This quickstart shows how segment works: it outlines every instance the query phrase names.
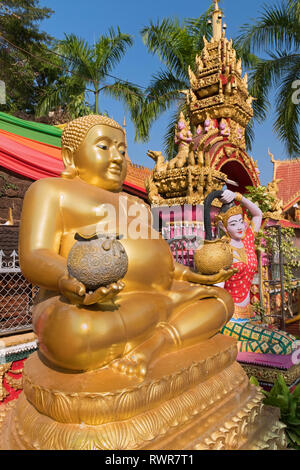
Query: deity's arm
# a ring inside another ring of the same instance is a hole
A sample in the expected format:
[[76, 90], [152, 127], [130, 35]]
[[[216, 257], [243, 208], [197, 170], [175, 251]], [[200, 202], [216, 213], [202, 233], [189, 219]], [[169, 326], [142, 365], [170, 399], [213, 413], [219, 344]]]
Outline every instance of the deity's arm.
[[262, 221], [262, 212], [258, 206], [254, 203], [243, 196], [240, 200], [241, 204], [247, 209], [248, 209], [252, 217], [252, 223], [254, 232], [258, 232], [260, 229]]
[[58, 290], [58, 280], [67, 273], [66, 259], [59, 255], [60, 246], [63, 229], [59, 190], [57, 186], [50, 180], [40, 180], [31, 185], [25, 196], [22, 212], [19, 242], [19, 252], [20, 266], [25, 277], [33, 283], [47, 289], [54, 290]]
[[238, 193], [235, 193], [229, 190], [225, 190], [222, 195], [221, 201], [228, 204], [232, 202], [234, 199], [247, 209], [248, 209], [252, 217], [252, 222], [254, 232], [258, 232], [261, 226], [263, 214], [259, 207], [254, 203], [246, 198], [241, 194], [237, 192]]

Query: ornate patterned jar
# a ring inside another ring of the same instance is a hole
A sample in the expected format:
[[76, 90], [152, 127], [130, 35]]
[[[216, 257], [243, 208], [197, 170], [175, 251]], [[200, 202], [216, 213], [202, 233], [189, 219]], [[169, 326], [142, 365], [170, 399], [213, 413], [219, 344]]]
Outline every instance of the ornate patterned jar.
[[100, 234], [94, 235], [88, 238], [77, 233], [75, 236], [76, 241], [69, 253], [67, 261], [68, 274], [84, 284], [87, 289], [92, 291], [102, 286], [106, 286], [123, 278], [128, 270], [128, 258], [124, 247], [117, 239]]
[[203, 247], [195, 251], [194, 258], [195, 266], [198, 272], [204, 274], [210, 275], [211, 274], [216, 274], [222, 269], [229, 269], [233, 262], [233, 256], [231, 248], [229, 244], [229, 240], [224, 237], [224, 239], [210, 240], [205, 240]]

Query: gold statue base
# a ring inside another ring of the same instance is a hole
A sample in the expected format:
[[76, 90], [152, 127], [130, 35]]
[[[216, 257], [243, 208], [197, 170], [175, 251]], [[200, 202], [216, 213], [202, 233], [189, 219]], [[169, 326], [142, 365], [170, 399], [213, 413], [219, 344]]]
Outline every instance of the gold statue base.
[[286, 447], [284, 425], [279, 422], [277, 412], [262, 405], [263, 396], [260, 389], [250, 384], [246, 374], [236, 360], [237, 351], [235, 342], [232, 338], [219, 335], [192, 347], [167, 354], [153, 362], [144, 381], [118, 374], [108, 367], [96, 371], [81, 373], [68, 373], [50, 368], [39, 357], [38, 353], [33, 353], [25, 363], [23, 379], [23, 391], [18, 400], [0, 408], [0, 448], [4, 450], [138, 450], [145, 449], [149, 450], [256, 449], [281, 449]]

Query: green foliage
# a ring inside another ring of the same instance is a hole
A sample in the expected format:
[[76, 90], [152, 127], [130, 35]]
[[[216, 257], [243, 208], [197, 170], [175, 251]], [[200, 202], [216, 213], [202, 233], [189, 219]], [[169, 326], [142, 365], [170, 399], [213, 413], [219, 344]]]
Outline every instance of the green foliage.
[[[293, 289], [294, 270], [300, 267], [300, 250], [296, 247], [294, 242], [295, 238], [295, 233], [293, 228], [281, 227], [281, 248], [283, 257], [284, 279], [284, 286], [286, 291], [289, 292]], [[275, 253], [279, 253], [279, 241], [276, 233], [272, 233], [272, 227], [269, 227], [267, 230], [261, 229], [258, 234], [255, 240], [257, 251], [266, 253], [270, 255]], [[248, 198], [259, 206], [263, 213], [271, 211], [275, 199], [267, 190], [266, 186], [251, 187], [253, 186], [247, 186], [247, 198]]]
[[7, 176], [2, 174], [0, 174], [0, 178], [3, 180], [4, 184], [1, 190], [0, 191], [0, 197], [5, 195], [6, 191], [10, 189], [15, 190], [17, 190], [18, 189], [16, 185], [12, 183], [9, 182]]
[[253, 311], [259, 315], [262, 323], [264, 323], [264, 322], [266, 318], [266, 308], [264, 306], [263, 307], [259, 301], [252, 303]]
[[189, 88], [188, 66], [194, 67], [196, 54], [200, 54], [204, 45], [203, 36], [210, 40], [211, 34], [211, 26], [207, 24], [211, 13], [211, 8], [197, 19], [187, 19], [182, 22], [176, 19], [166, 18], [156, 22], [152, 22], [140, 31], [145, 45], [150, 53], [157, 56], [163, 64], [163, 68], [154, 74], [145, 93], [145, 99], [137, 113], [135, 122], [137, 130], [136, 140], [148, 141], [151, 125], [160, 115], [175, 105], [176, 109], [173, 114], [165, 135], [164, 144], [164, 150], [168, 158], [172, 158], [175, 152], [174, 143], [174, 136], [175, 124], [181, 111], [184, 111], [185, 101], [182, 91]]
[[299, 130], [300, 108], [293, 98], [295, 91], [293, 84], [300, 77], [300, 56], [299, 52], [300, 40], [300, 11], [299, 0], [282, 0], [274, 5], [265, 5], [259, 17], [251, 24], [244, 25], [241, 29], [241, 33], [237, 41], [240, 49], [249, 53], [264, 53], [267, 57], [252, 64], [249, 76], [250, 93], [257, 99], [253, 102], [254, 118], [261, 122], [265, 120], [271, 109], [269, 98], [272, 92], [275, 91], [275, 119], [273, 127], [278, 137], [284, 144], [289, 155], [298, 157], [300, 149]]
[[265, 397], [264, 404], [280, 408], [281, 420], [287, 427], [285, 431], [287, 436], [289, 446], [300, 451], [300, 385], [299, 383], [292, 393], [286, 384], [282, 375], [280, 373], [271, 391], [269, 392], [264, 391]]
[[[63, 41], [58, 42], [54, 52], [61, 68], [65, 71], [64, 75], [60, 76], [46, 87], [42, 98], [39, 103], [37, 111], [39, 116], [58, 107], [62, 108], [74, 118], [92, 112], [99, 113], [99, 96], [101, 92], [111, 96], [123, 102], [132, 116], [135, 108], [143, 97], [141, 90], [136, 86], [128, 82], [115, 80], [113, 84], [107, 84], [108, 75], [124, 56], [127, 50], [133, 43], [131, 36], [120, 32], [118, 27], [116, 32], [111, 28], [107, 35], [101, 35], [96, 43], [91, 45], [84, 40], [72, 34], [66, 35]], [[88, 105], [86, 99], [86, 93], [92, 93], [94, 97], [92, 109]]]
[[261, 185], [256, 187], [254, 186], [248, 186], [246, 187], [247, 193], [247, 198], [248, 198], [253, 202], [257, 204], [263, 213], [265, 213], [272, 210], [273, 205], [275, 201], [275, 198], [268, 192], [266, 187]]
[[0, 80], [4, 81], [6, 85], [6, 104], [0, 106], [0, 110], [9, 112], [24, 111], [29, 113], [33, 113], [42, 88], [46, 81], [58, 72], [55, 66], [47, 62], [46, 48], [52, 44], [52, 38], [48, 35], [40, 30], [40, 24], [43, 19], [50, 17], [53, 12], [48, 8], [40, 8], [38, 0], [2, 0], [0, 3]]
[[[284, 277], [284, 287], [287, 292], [291, 292], [293, 286], [294, 274], [294, 270], [300, 267], [300, 250], [296, 247], [294, 243], [295, 237], [295, 232], [293, 228], [282, 227], [281, 230], [282, 237], [281, 244], [281, 248], [283, 257]], [[270, 253], [279, 252], [278, 238], [271, 235], [269, 230], [269, 234], [265, 236], [266, 244], [266, 250]]]

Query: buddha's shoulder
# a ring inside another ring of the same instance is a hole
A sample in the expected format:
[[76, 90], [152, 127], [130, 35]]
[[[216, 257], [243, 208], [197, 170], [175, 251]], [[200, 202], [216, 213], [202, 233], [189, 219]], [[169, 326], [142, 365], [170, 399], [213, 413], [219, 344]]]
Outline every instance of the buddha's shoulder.
[[[42, 196], [44, 197], [55, 196], [59, 196], [63, 192], [67, 191], [72, 193], [72, 184], [71, 180], [69, 180], [62, 178], [57, 178], [43, 178], [38, 180], [31, 184], [26, 194], [27, 197], [38, 197]], [[76, 189], [74, 187], [74, 192]]]
[[36, 181], [29, 187], [30, 190], [35, 191], [39, 190], [43, 188], [68, 188], [71, 190], [73, 186], [75, 187], [73, 180], [71, 180], [63, 178], [55, 177], [51, 177], [53, 178], [43, 178]]
[[122, 191], [122, 192], [119, 193], [119, 197], [122, 197], [128, 199], [129, 201], [133, 203], [137, 203], [142, 205], [146, 205], [148, 208], [148, 204], [145, 204], [145, 201], [141, 198], [134, 195], [129, 194]]

